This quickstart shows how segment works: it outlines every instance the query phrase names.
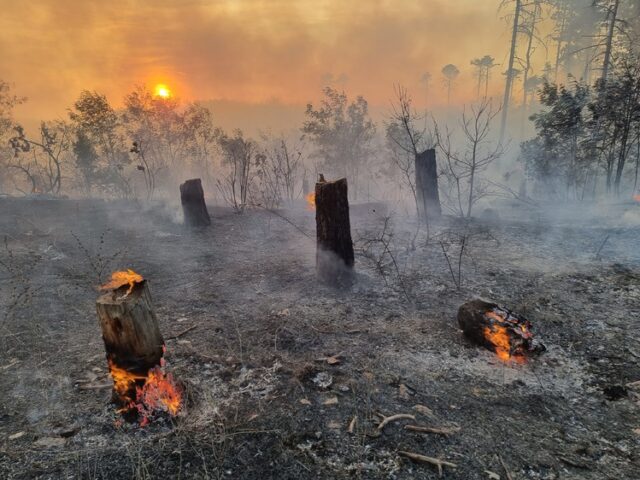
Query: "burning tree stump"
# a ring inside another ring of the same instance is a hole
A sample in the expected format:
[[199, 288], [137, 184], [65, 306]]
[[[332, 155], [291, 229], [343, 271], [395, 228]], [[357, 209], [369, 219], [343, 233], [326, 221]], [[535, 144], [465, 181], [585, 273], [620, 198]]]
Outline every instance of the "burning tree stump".
[[425, 220], [441, 216], [441, 207], [438, 188], [437, 164], [436, 160], [435, 149], [429, 149], [415, 156], [415, 179], [418, 211], [418, 215]]
[[343, 179], [332, 182], [326, 182], [321, 174], [320, 180], [315, 187], [316, 226], [317, 236], [316, 268], [318, 276], [322, 281], [336, 285], [350, 285], [353, 279], [354, 254], [350, 228], [347, 180]]
[[96, 305], [97, 313], [101, 326], [110, 371], [114, 381], [113, 401], [125, 410], [136, 400], [137, 393], [136, 389], [144, 386], [150, 370], [160, 365], [164, 350], [164, 343], [152, 305], [150, 292], [144, 279], [133, 271], [115, 273], [111, 282], [101, 288], [107, 291], [97, 299]]
[[185, 225], [192, 227], [205, 226], [209, 226], [211, 222], [204, 198], [204, 193], [200, 179], [191, 179], [180, 185], [181, 200], [184, 216]]
[[477, 299], [463, 304], [458, 311], [458, 323], [465, 336], [476, 344], [495, 352], [497, 356], [503, 360], [513, 359], [518, 360], [523, 360], [525, 355], [539, 353], [545, 350], [545, 346], [533, 339], [530, 322], [522, 316], [496, 304]]

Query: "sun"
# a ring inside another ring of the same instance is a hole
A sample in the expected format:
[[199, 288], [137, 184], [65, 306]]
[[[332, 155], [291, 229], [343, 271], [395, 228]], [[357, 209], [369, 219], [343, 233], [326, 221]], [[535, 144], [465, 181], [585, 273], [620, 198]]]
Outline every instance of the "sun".
[[171, 98], [172, 94], [171, 90], [164, 84], [157, 84], [155, 87], [154, 91], [154, 95], [161, 98], [166, 99]]

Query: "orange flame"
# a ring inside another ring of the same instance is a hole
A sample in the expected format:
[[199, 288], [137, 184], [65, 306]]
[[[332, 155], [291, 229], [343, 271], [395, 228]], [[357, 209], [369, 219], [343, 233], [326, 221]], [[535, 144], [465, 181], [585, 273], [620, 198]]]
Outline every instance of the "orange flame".
[[[114, 389], [124, 406], [119, 412], [138, 411], [140, 425], [144, 426], [149, 423], [154, 413], [162, 411], [174, 416], [178, 414], [182, 405], [182, 389], [174, 379], [172, 374], [163, 372], [164, 360], [161, 360], [161, 364], [149, 370], [147, 376], [136, 374], [118, 366], [109, 358], [109, 368], [114, 384]], [[135, 398], [131, 398], [131, 391], [135, 385]], [[144, 381], [143, 385], [139, 386], [140, 381]]]
[[131, 402], [135, 399], [129, 397], [128, 393], [137, 380], [143, 380], [147, 377], [133, 373], [116, 365], [111, 359], [108, 359], [109, 370], [114, 383], [114, 389], [120, 398], [127, 403]]
[[130, 269], [125, 270], [127, 271], [117, 271], [112, 273], [110, 281], [104, 284], [99, 288], [102, 290], [113, 290], [121, 287], [125, 285], [130, 285], [126, 295], [130, 295], [136, 283], [140, 283], [145, 280], [141, 275]]
[[633, 198], [636, 202], [640, 202], [640, 194], [637, 194], [633, 196]]
[[496, 355], [503, 361], [508, 361], [511, 357], [509, 336], [505, 327], [497, 325], [490, 327], [484, 327], [484, 333], [485, 337], [494, 347]]
[[136, 387], [137, 396], [135, 407], [141, 415], [141, 426], [148, 424], [153, 413], [157, 411], [164, 411], [173, 416], [177, 415], [182, 404], [182, 393], [181, 389], [174, 380], [172, 373], [165, 373], [159, 365], [150, 370], [147, 378], [143, 387]]
[[305, 199], [307, 203], [307, 209], [310, 211], [314, 211], [316, 206], [315, 196], [315, 192], [311, 192], [305, 196]]
[[[492, 325], [489, 327], [484, 327], [484, 337], [494, 346], [494, 351], [498, 357], [500, 359], [505, 362], [511, 361], [515, 361], [518, 363], [525, 363], [525, 357], [512, 352], [511, 340], [506, 327], [499, 325]], [[524, 332], [526, 332], [526, 326], [521, 326]], [[487, 316], [491, 316], [488, 312]]]

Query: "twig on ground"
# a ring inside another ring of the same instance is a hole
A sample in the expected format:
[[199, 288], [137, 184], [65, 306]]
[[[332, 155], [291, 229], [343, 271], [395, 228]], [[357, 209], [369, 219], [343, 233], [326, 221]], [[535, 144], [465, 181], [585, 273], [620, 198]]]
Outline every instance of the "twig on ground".
[[198, 324], [195, 324], [180, 332], [174, 335], [167, 337], [167, 340], [177, 339], [178, 338], [193, 330], [198, 327]]
[[377, 415], [382, 419], [377, 427], [377, 432], [381, 432], [387, 424], [399, 420], [406, 419], [415, 420], [415, 416], [411, 414], [397, 414], [386, 417], [378, 413]]
[[4, 366], [0, 367], [0, 370], [5, 370], [10, 368], [20, 362], [19, 360], [15, 360]]
[[274, 210], [259, 204], [247, 204], [253, 207], [262, 209], [280, 218], [291, 225], [297, 230], [308, 238], [314, 239], [310, 234], [305, 231], [300, 227], [294, 223], [289, 219], [283, 215], [280, 214]]
[[460, 427], [453, 427], [449, 428], [443, 427], [431, 427], [415, 425], [406, 425], [404, 428], [407, 430], [416, 432], [425, 433], [430, 433], [442, 435], [447, 436], [460, 431]]
[[417, 462], [425, 463], [433, 465], [438, 468], [439, 476], [442, 476], [443, 466], [446, 466], [451, 468], [455, 468], [458, 466], [456, 464], [443, 460], [411, 452], [403, 451], [398, 452], [399, 455], [410, 459]]
[[505, 474], [507, 478], [507, 480], [513, 480], [512, 476], [501, 456], [502, 455], [498, 455], [499, 460], [505, 472]]
[[349, 424], [347, 431], [349, 434], [353, 434], [357, 423], [357, 415], [353, 417], [353, 418]]

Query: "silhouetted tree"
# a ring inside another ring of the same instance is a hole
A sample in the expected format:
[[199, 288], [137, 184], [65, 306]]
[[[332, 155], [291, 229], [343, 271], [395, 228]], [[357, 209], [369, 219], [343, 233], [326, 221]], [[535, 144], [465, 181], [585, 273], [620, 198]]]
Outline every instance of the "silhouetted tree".
[[349, 103], [347, 95], [327, 86], [323, 91], [324, 95], [317, 110], [312, 104], [308, 104], [305, 112], [307, 119], [304, 123], [302, 129], [304, 135], [309, 137], [316, 148], [315, 155], [323, 160], [328, 172], [323, 172], [338, 176], [346, 176], [353, 187], [350, 191], [356, 199], [358, 194], [361, 171], [372, 153], [371, 144], [376, 132], [375, 126], [369, 115], [367, 102], [362, 96], [358, 96], [353, 102]]
[[447, 91], [447, 104], [450, 105], [451, 92], [454, 82], [460, 73], [459, 69], [453, 64], [448, 64], [443, 67], [441, 72], [443, 75], [445, 80], [445, 84]]

